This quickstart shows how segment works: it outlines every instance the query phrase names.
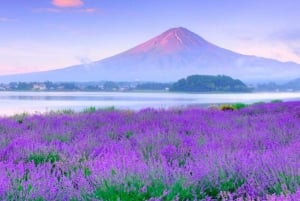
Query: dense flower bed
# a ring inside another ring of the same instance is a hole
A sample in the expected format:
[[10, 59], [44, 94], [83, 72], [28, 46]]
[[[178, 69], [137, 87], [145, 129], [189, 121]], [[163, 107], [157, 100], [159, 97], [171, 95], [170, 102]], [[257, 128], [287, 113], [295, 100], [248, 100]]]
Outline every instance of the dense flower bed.
[[240, 110], [226, 111], [194, 108], [163, 110], [145, 109], [137, 112], [129, 111], [113, 111], [103, 110], [80, 113], [55, 113], [43, 115], [19, 115], [0, 119], [0, 200], [154, 200], [300, 200], [300, 102], [257, 104]]

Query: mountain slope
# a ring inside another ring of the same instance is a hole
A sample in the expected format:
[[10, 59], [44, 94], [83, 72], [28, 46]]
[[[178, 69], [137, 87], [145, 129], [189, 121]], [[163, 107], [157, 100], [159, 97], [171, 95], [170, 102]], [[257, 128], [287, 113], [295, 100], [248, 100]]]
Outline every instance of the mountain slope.
[[299, 91], [300, 89], [300, 78], [298, 78], [293, 80], [292, 80], [285, 84], [281, 85], [281, 88], [287, 89], [291, 89], [297, 91]]
[[205, 40], [201, 37], [190, 31], [184, 28], [179, 27], [170, 29], [158, 36], [153, 38], [142, 44], [117, 55], [86, 65], [79, 65], [57, 70], [8, 76], [0, 76], [0, 82], [17, 81], [43, 81], [47, 80], [54, 81], [98, 81], [102, 80], [123, 81], [132, 81], [136, 80], [147, 81], [174, 81], [192, 74], [206, 74], [211, 75], [224, 74], [247, 81], [286, 80], [300, 76], [300, 65], [292, 62], [280, 62], [275, 60], [239, 54], [219, 47]]

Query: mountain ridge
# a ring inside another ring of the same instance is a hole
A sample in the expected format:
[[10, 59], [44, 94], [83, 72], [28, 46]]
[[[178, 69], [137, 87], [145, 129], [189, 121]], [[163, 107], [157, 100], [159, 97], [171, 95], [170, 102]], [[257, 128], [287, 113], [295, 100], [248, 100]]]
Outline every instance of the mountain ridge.
[[281, 62], [276, 60], [254, 56], [240, 54], [217, 46], [209, 42], [200, 36], [182, 27], [176, 27], [168, 30], [157, 36], [150, 39], [145, 42], [118, 54], [89, 64], [82, 64], [54, 70], [14, 75], [0, 76], [0, 82], [19, 81], [97, 81], [105, 80], [118, 81], [175, 81], [183, 77], [194, 74], [201, 74], [216, 75], [223, 74], [247, 81], [258, 80], [288, 80], [300, 77], [300, 65], [295, 63], [287, 62]]

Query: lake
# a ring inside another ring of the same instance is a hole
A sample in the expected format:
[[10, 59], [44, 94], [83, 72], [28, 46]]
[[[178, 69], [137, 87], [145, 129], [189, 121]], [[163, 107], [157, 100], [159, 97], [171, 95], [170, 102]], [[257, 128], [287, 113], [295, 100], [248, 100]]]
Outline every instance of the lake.
[[85, 108], [92, 106], [99, 108], [105, 108], [113, 106], [120, 109], [131, 109], [136, 110], [147, 107], [160, 108], [166, 108], [193, 105], [205, 106], [213, 104], [230, 103], [242, 102], [245, 103], [251, 103], [263, 101], [269, 101], [277, 99], [287, 101], [300, 100], [300, 92], [280, 93], [252, 93], [230, 94], [203, 94], [181, 93], [152, 93], [130, 92], [0, 92], [0, 107], [1, 115], [10, 115], [23, 112], [34, 113], [36, 112], [41, 113], [56, 110], [71, 109], [77, 111], [81, 111]]

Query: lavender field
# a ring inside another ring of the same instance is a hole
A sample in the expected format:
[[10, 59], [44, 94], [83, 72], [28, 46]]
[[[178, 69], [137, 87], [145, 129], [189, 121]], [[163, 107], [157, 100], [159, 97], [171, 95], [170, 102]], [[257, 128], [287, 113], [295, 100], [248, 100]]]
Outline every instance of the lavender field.
[[119, 110], [87, 110], [81, 113], [75, 113], [68, 111], [38, 115], [18, 115], [0, 118], [0, 200], [112, 200], [217, 200], [300, 200], [300, 102], [287, 102], [282, 103], [256, 104], [239, 110], [223, 111], [216, 108], [201, 109], [197, 108], [173, 109], [144, 109], [139, 111]]

